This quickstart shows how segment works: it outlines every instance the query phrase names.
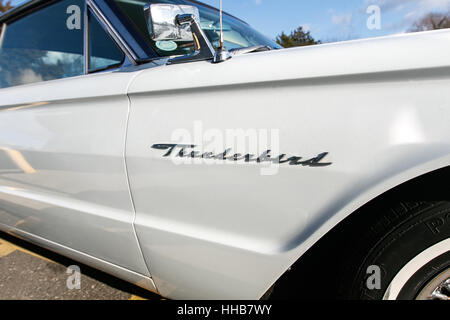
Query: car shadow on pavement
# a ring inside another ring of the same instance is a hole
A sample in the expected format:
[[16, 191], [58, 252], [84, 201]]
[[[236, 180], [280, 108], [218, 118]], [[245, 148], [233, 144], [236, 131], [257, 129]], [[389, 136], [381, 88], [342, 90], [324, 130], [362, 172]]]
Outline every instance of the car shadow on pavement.
[[[0, 268], [7, 269], [2, 271], [1, 288], [4, 294], [0, 299], [50, 299], [120, 300], [161, 300], [160, 296], [137, 286], [53, 252], [30, 243], [0, 231], [0, 242], [3, 240], [18, 248], [5, 255], [0, 257]], [[71, 275], [66, 273], [68, 267], [74, 265], [80, 267], [83, 286], [83, 292], [70, 291], [66, 287], [66, 280]], [[30, 284], [24, 284], [26, 280]]]

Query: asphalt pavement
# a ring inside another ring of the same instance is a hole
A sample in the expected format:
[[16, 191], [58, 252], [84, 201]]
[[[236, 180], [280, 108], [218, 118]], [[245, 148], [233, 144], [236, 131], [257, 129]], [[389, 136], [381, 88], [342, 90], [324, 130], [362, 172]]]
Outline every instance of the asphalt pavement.
[[161, 300], [159, 296], [107, 274], [21, 240], [4, 233], [0, 232], [0, 300], [149, 300]]

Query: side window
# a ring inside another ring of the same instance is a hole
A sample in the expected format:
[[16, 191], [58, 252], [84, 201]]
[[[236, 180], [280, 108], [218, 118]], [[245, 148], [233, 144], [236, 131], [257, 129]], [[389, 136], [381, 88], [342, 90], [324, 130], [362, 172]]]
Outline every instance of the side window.
[[0, 46], [0, 88], [75, 76], [83, 74], [83, 22], [84, 0], [63, 0], [41, 9], [7, 25], [4, 31], [3, 40]]
[[125, 58], [123, 52], [119, 49], [115, 43], [102, 27], [94, 15], [89, 12], [89, 71], [91, 72], [105, 69], [120, 65]]

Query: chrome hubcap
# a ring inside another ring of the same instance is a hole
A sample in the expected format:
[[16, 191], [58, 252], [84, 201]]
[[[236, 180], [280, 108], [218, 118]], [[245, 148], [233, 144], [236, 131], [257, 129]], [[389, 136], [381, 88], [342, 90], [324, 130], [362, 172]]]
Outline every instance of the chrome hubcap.
[[450, 300], [450, 268], [440, 274], [430, 281], [419, 294], [416, 299], [419, 300]]

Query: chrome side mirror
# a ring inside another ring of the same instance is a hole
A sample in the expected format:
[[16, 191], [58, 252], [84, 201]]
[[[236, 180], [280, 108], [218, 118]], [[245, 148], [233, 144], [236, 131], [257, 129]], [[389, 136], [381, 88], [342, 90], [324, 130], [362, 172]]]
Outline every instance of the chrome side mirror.
[[217, 61], [217, 56], [225, 54], [222, 51], [216, 52], [200, 26], [200, 17], [198, 8], [193, 6], [184, 5], [162, 4], [149, 4], [144, 7], [144, 13], [146, 17], [149, 32], [153, 41], [193, 41], [195, 50], [192, 54], [184, 56], [176, 57], [169, 60], [171, 64], [204, 60], [213, 60], [213, 62], [221, 62], [226, 60]]
[[144, 11], [147, 21], [148, 29], [152, 40], [157, 41], [194, 41], [190, 26], [186, 24], [184, 25], [180, 25], [177, 20], [177, 16], [186, 14], [193, 15], [198, 22], [200, 21], [199, 10], [195, 6], [166, 4], [148, 4], [144, 7]]

